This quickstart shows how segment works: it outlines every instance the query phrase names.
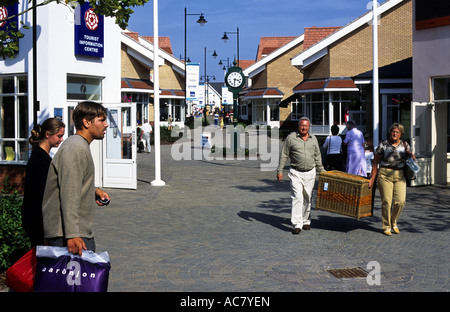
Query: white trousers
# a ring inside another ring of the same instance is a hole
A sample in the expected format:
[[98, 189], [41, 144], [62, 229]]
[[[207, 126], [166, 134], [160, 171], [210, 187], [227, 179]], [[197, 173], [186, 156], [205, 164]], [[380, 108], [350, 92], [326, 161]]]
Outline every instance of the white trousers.
[[150, 137], [150, 133], [146, 132], [144, 132], [142, 137], [145, 142], [146, 142], [145, 145], [145, 151], [147, 152], [151, 152]]
[[310, 213], [311, 209], [311, 203], [313, 190], [315, 183], [316, 174], [316, 170], [314, 167], [312, 170], [305, 172], [300, 172], [290, 167], [289, 176], [291, 183], [291, 195], [292, 203], [291, 218], [291, 222], [294, 228], [301, 228], [305, 225], [309, 225], [311, 222], [311, 217]]

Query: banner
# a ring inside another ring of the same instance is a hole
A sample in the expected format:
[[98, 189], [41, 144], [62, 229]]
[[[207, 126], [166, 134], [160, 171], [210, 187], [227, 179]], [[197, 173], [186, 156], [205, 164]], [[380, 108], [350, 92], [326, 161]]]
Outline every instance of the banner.
[[85, 2], [84, 6], [77, 6], [75, 12], [75, 55], [80, 55], [91, 56], [101, 58], [104, 56], [104, 17], [101, 15], [97, 15], [90, 6], [89, 2]]
[[187, 101], [194, 101], [198, 99], [199, 97], [199, 68], [200, 64], [198, 63], [188, 63], [186, 67], [186, 95]]
[[222, 88], [222, 104], [225, 105], [232, 105], [233, 103], [233, 93], [228, 90], [228, 87], [224, 86]]

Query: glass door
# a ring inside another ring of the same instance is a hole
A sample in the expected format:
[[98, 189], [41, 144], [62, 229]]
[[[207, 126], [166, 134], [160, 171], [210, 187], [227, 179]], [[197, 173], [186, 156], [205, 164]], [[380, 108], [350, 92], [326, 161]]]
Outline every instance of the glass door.
[[107, 108], [107, 118], [109, 127], [107, 129], [106, 135], [103, 144], [104, 155], [103, 160], [103, 187], [137, 189], [136, 158], [136, 107], [131, 103], [122, 103], [117, 105], [107, 104], [103, 105]]

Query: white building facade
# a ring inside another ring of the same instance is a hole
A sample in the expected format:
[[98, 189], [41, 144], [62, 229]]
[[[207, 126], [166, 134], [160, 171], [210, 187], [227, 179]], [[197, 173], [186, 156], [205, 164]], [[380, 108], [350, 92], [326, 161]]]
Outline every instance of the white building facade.
[[434, 1], [434, 5], [424, 0], [414, 0], [413, 46], [413, 84], [412, 119], [412, 146], [421, 170], [417, 181], [413, 182], [416, 186], [429, 184], [450, 185], [450, 65], [448, 61], [450, 57], [450, 6], [446, 0]]
[[[19, 41], [19, 51], [14, 59], [0, 59], [0, 106], [1, 114], [0, 125], [1, 167], [6, 168], [10, 165], [25, 165], [29, 156], [28, 138], [35, 122], [40, 124], [49, 117], [59, 117], [66, 125], [65, 137], [74, 134], [75, 130], [71, 117], [72, 112], [77, 103], [86, 100], [102, 103], [105, 107], [112, 108], [108, 114], [109, 131], [106, 136], [111, 138], [108, 143], [113, 144], [113, 139], [120, 133], [119, 140], [114, 143], [114, 149], [119, 150], [115, 158], [120, 161], [133, 161], [132, 147], [123, 145], [123, 137], [133, 138], [133, 117], [131, 104], [121, 108], [121, 69], [120, 38], [121, 30], [115, 23], [114, 19], [98, 16], [90, 9], [88, 4], [74, 8], [70, 6], [53, 2], [37, 9], [37, 37], [35, 49], [37, 57], [33, 57], [33, 25], [31, 11], [18, 17], [18, 21], [30, 26], [30, 29], [20, 29], [26, 35]], [[105, 181], [105, 175], [107, 171], [111, 172], [119, 168], [118, 164], [114, 165], [115, 169], [107, 169], [106, 140], [92, 142], [91, 148], [96, 168], [96, 186], [118, 186]], [[21, 0], [17, 6], [19, 12], [26, 10], [31, 3]], [[130, 181], [135, 180], [131, 172], [126, 172]], [[34, 120], [34, 107], [37, 107], [37, 121]], [[33, 64], [36, 60], [37, 71], [33, 74]], [[36, 88], [33, 87], [33, 77], [36, 77]], [[108, 150], [113, 150], [112, 144]], [[35, 96], [38, 104], [34, 103]]]

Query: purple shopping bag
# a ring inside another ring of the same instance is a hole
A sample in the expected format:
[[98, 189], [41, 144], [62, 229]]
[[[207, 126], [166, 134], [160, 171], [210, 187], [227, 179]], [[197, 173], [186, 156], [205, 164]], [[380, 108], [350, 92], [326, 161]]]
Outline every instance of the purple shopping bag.
[[68, 251], [66, 247], [41, 246], [37, 246], [36, 251], [36, 257], [37, 261], [35, 289], [36, 292], [107, 292], [110, 264], [109, 256], [107, 252], [103, 252], [98, 254], [91, 251], [83, 251], [82, 256], [74, 255]]

